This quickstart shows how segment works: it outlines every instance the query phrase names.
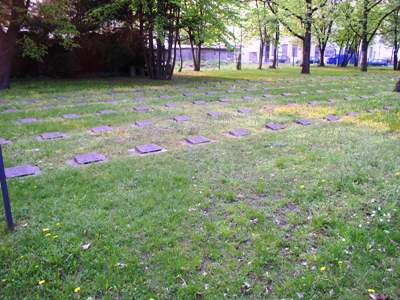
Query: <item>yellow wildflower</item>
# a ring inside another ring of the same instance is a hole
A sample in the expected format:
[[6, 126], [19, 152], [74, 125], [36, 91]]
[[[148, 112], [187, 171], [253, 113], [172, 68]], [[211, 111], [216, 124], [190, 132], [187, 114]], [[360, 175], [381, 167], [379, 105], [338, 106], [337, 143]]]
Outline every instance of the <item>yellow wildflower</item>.
[[304, 185], [300, 185], [300, 189], [304, 189], [306, 187]]
[[321, 266], [320, 268], [320, 272], [321, 270], [322, 272], [326, 270], [326, 266]]
[[48, 232], [51, 230], [48, 228], [43, 228], [42, 231], [44, 233]]
[[50, 237], [51, 235], [51, 233], [46, 233], [45, 235], [46, 237]]
[[57, 239], [58, 237], [58, 235], [54, 235], [53, 238], [53, 239]]
[[76, 287], [74, 290], [75, 293], [79, 293], [81, 290], [81, 288], [80, 287]]
[[368, 289], [368, 293], [372, 294], [370, 293], [375, 293], [375, 290], [371, 288]]
[[46, 281], [44, 280], [40, 280], [39, 282], [38, 280], [38, 285], [42, 286], [43, 285], [44, 285]]
[[400, 172], [396, 172], [395, 175], [396, 177], [400, 177]]

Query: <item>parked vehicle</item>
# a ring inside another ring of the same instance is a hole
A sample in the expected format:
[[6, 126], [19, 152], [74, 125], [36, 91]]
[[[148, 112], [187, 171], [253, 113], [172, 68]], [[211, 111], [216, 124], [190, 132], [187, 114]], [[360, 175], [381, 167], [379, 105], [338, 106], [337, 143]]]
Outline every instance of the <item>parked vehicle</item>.
[[388, 66], [388, 61], [385, 59], [374, 59], [369, 61], [368, 60], [368, 65], [373, 66]]

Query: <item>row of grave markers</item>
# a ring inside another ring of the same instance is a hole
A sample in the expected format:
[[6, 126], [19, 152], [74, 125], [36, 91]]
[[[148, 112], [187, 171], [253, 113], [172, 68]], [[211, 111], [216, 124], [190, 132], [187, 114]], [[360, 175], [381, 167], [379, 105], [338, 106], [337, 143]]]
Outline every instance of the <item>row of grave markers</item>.
[[[42, 172], [39, 167], [34, 165], [24, 165], [20, 166], [5, 168], [6, 177], [10, 178], [38, 175]], [[73, 160], [67, 162], [71, 165], [85, 165], [105, 161], [107, 160], [106, 156], [99, 153], [88, 153], [86, 154], [81, 154], [74, 156]], [[134, 155], [146, 155], [164, 152], [168, 149], [156, 144], [142, 144], [144, 145], [139, 145], [132, 149], [128, 150], [128, 153]], [[194, 135], [196, 136], [191, 136], [184, 139], [183, 143], [191, 146], [211, 143], [213, 141], [203, 135]], [[251, 134], [251, 130], [244, 128], [236, 128], [228, 132], [229, 135], [233, 137], [243, 137]], [[287, 126], [283, 124], [270, 122], [265, 125], [265, 127], [271, 130], [276, 131], [285, 129]], [[300, 125], [305, 126], [312, 125], [312, 121], [308, 119], [299, 119], [294, 122]], [[334, 115], [327, 115], [324, 119], [329, 122], [338, 121], [341, 117]], [[63, 133], [49, 133], [49, 139], [53, 139], [64, 138]], [[356, 116], [357, 113], [353, 112], [346, 114], [350, 116]]]

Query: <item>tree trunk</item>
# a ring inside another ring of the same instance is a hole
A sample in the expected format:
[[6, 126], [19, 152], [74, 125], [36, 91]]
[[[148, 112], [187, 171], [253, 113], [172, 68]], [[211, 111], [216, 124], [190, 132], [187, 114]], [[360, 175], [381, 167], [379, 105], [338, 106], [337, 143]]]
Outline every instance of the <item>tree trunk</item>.
[[355, 47], [354, 57], [355, 61], [354, 59], [354, 67], [358, 67], [359, 65], [359, 43], [358, 41], [356, 48]]
[[196, 50], [195, 52], [197, 57], [196, 58], [196, 64], [194, 66], [194, 71], [200, 71], [201, 69], [201, 53], [202, 47], [201, 43], [200, 43], [196, 45]]
[[367, 0], [363, 0], [363, 13], [362, 28], [362, 32], [361, 37], [362, 35], [361, 48], [361, 56], [362, 54], [361, 61], [361, 71], [363, 72], [367, 72], [368, 66], [368, 60], [367, 62], [368, 56], [368, 27], [368, 21], [369, 5], [369, 1]]
[[277, 68], [278, 64], [278, 50], [280, 37], [280, 33], [279, 22], [276, 27], [275, 36], [274, 46], [273, 61], [272, 66], [271, 64], [270, 68], [275, 69]]
[[325, 67], [324, 57], [325, 55], [325, 48], [323, 47], [319, 47], [320, 51], [320, 61], [319, 66], [321, 67]]
[[239, 53], [237, 59], [236, 69], [239, 70], [241, 70], [242, 64], [242, 46], [240, 45], [239, 49]]
[[302, 68], [301, 73], [304, 74], [310, 74], [310, 64], [311, 44], [311, 40], [312, 18], [312, 13], [313, 15], [312, 6], [312, 0], [306, 0], [307, 10], [306, 14], [305, 27], [305, 32], [303, 40], [303, 55]]
[[304, 74], [310, 74], [310, 63], [311, 43], [311, 33], [306, 33], [304, 38], [303, 41], [303, 50], [302, 65], [302, 69], [301, 73]]
[[264, 50], [265, 42], [262, 40], [260, 40], [260, 45], [259, 62], [258, 69], [261, 70], [263, 65]]
[[12, 62], [15, 50], [15, 41], [13, 42], [8, 39], [5, 37], [0, 39], [0, 90], [7, 89], [10, 87], [10, 80], [11, 76]]
[[396, 92], [400, 92], [400, 79], [397, 83], [394, 91]]
[[368, 68], [368, 60], [367, 62], [368, 56], [368, 42], [366, 37], [363, 37], [361, 48], [361, 71], [366, 72], [367, 72]]
[[179, 47], [180, 62], [180, 66], [178, 72], [182, 72], [183, 66], [183, 58], [182, 53], [181, 40], [179, 35], [178, 45]]
[[394, 51], [393, 64], [393, 68], [395, 71], [399, 69], [398, 60], [398, 49], [395, 49]]
[[264, 62], [267, 63], [269, 62], [270, 52], [270, 42], [271, 42], [269, 38], [268, 38], [265, 44], [265, 49]]

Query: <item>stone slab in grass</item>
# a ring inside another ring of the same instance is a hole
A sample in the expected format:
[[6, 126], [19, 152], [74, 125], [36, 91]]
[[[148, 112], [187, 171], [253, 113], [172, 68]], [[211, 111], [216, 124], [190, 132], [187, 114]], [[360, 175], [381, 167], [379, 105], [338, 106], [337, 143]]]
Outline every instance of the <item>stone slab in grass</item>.
[[152, 125], [154, 123], [150, 120], [146, 119], [147, 120], [140, 120], [135, 122], [134, 125], [138, 127], [143, 127]]
[[138, 102], [146, 100], [145, 99], [145, 97], [143, 96], [138, 96], [134, 97], [132, 100], [131, 98], [131, 102]]
[[397, 108], [393, 106], [384, 106], [383, 109], [388, 111], [393, 110], [395, 110]]
[[40, 174], [40, 168], [36, 166], [32, 165], [23, 165], [21, 166], [14, 166], [16, 167], [5, 168], [5, 171], [6, 177], [11, 178], [18, 177], [31, 176]]
[[209, 91], [205, 93], [210, 96], [219, 94], [221, 92], [215, 91]]
[[230, 130], [229, 133], [231, 136], [237, 137], [240, 137], [250, 135], [251, 131], [245, 128], [237, 128], [232, 130]]
[[74, 162], [80, 165], [96, 163], [99, 162], [107, 160], [105, 159], [107, 158], [103, 155], [98, 153], [86, 153], [88, 154], [84, 154], [76, 155], [74, 158]]
[[156, 153], [161, 152], [165, 152], [166, 150], [166, 149], [156, 144], [142, 144], [144, 145], [139, 145], [137, 146], [133, 149], [129, 150], [130, 153], [135, 153], [143, 155], [146, 154]]
[[111, 126], [106, 125], [102, 125], [102, 126], [95, 127], [90, 129], [91, 132], [94, 133], [100, 133], [109, 132], [113, 130]]
[[0, 138], [0, 145], [7, 145], [12, 144], [12, 142], [6, 139], [2, 138]]
[[59, 139], [63, 139], [67, 136], [64, 133], [60, 132], [47, 132], [39, 135], [39, 139], [42, 140], [50, 140]]
[[254, 99], [252, 96], [243, 96], [242, 99], [246, 101], [250, 101]]
[[182, 95], [186, 97], [190, 97], [195, 95], [195, 93], [191, 92], [184, 92]]
[[294, 95], [291, 93], [281, 93], [281, 96], [288, 97]]
[[263, 97], [266, 98], [271, 98], [274, 96], [270, 94], [264, 94]]
[[104, 103], [113, 104], [115, 105], [119, 103], [119, 101], [111, 99], [110, 99], [103, 101]]
[[265, 125], [266, 127], [267, 128], [275, 131], [284, 129], [287, 127], [282, 124], [270, 122]]
[[312, 121], [308, 119], [299, 119], [294, 122], [296, 123], [303, 126], [307, 126], [312, 124]]
[[170, 95], [160, 95], [159, 98], [162, 99], [170, 99], [175, 97], [171, 95]]
[[185, 141], [192, 145], [196, 145], [200, 144], [209, 143], [212, 141], [206, 137], [205, 137], [201, 135], [195, 135], [197, 136], [192, 136], [185, 138]]
[[39, 121], [37, 118], [20, 118], [22, 119], [17, 119], [17, 122], [24, 124], [26, 124], [35, 123]]
[[238, 112], [241, 113], [248, 113], [252, 112], [252, 109], [250, 108], [242, 108], [238, 109]]
[[137, 106], [133, 107], [133, 110], [137, 112], [148, 112], [150, 110], [149, 106], [144, 105], [142, 106]]
[[340, 120], [340, 117], [335, 115], [329, 115], [324, 118], [329, 122], [337, 121]]
[[82, 117], [78, 114], [64, 114], [63, 117], [65, 119], [76, 119]]
[[2, 112], [6, 113], [15, 113], [20, 112], [20, 110], [13, 108], [9, 108], [11, 109], [7, 109]]
[[115, 111], [113, 110], [107, 109], [109, 110], [103, 110], [96, 112], [100, 115], [106, 115], [115, 113]]
[[192, 102], [194, 103], [192, 104], [199, 105], [205, 105], [207, 102], [203, 100], [196, 100]]
[[179, 122], [185, 122], [189, 120], [189, 116], [183, 115], [179, 115], [181, 116], [175, 116], [173, 119], [174, 121]]
[[349, 116], [354, 117], [358, 116], [358, 113], [356, 112], [347, 112], [346, 115]]
[[169, 102], [169, 103], [164, 104], [164, 106], [169, 108], [173, 108], [177, 107], [177, 104], [173, 102]]
[[208, 112], [207, 114], [208, 116], [216, 118], [221, 116], [224, 114], [221, 112], [217, 112], [213, 111], [215, 112]]
[[227, 98], [221, 98], [220, 97], [219, 102], [223, 103], [227, 103], [231, 102], [231, 100]]
[[47, 105], [39, 107], [40, 110], [45, 111], [53, 108], [53, 106], [51, 105]]

